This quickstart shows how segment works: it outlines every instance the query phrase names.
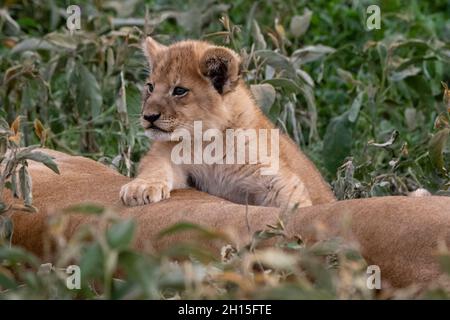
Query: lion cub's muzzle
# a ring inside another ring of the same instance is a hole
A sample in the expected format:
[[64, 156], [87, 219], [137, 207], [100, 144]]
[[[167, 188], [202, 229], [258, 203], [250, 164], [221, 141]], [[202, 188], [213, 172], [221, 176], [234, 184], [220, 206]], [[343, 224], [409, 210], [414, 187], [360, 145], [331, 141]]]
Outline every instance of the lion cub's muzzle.
[[147, 114], [149, 115], [144, 114], [143, 116], [144, 120], [148, 121], [152, 126], [154, 122], [160, 118], [161, 114], [162, 113], [157, 113], [159, 114]]
[[143, 127], [147, 130], [151, 129], [158, 130], [164, 132], [168, 132], [170, 131], [166, 129], [160, 125], [164, 123], [158, 124], [157, 122], [159, 118], [160, 120], [161, 114], [162, 113], [157, 113], [159, 114], [146, 114], [142, 115], [142, 123]]

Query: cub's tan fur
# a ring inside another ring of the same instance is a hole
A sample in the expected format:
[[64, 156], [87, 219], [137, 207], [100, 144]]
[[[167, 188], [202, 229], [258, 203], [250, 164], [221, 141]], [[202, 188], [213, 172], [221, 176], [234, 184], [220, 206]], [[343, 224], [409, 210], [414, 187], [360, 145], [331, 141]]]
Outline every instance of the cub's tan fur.
[[[150, 152], [142, 159], [139, 173], [136, 179], [122, 187], [120, 196], [125, 204], [133, 206], [156, 202], [169, 197], [172, 190], [194, 186], [198, 189], [237, 203], [280, 207], [298, 205], [303, 207], [326, 202], [334, 201], [334, 197], [314, 166], [286, 135], [280, 133], [279, 150], [279, 169], [275, 175], [261, 175], [262, 163], [250, 164], [185, 164], [175, 165], [171, 159], [171, 152], [178, 142], [170, 141], [171, 134], [177, 129], [186, 129], [193, 135], [193, 121], [202, 121], [203, 131], [210, 129], [217, 129], [223, 132], [228, 129], [240, 130], [253, 129], [274, 129], [273, 125], [261, 112], [239, 75], [240, 60], [235, 52], [224, 47], [218, 47], [202, 41], [187, 41], [179, 42], [167, 47], [148, 37], [144, 42], [144, 52], [149, 60], [151, 71], [148, 81], [151, 86], [147, 86], [143, 94], [142, 123], [148, 136], [154, 140]], [[174, 96], [175, 87], [187, 88], [188, 92], [182, 95]]]

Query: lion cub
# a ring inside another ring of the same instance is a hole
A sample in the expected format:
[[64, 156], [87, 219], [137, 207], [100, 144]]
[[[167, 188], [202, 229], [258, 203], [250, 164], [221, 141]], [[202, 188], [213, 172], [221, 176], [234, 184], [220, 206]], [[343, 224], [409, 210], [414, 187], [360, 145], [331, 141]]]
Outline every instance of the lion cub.
[[[233, 50], [200, 41], [182, 41], [166, 47], [148, 36], [143, 43], [143, 50], [149, 62], [151, 72], [144, 90], [141, 122], [148, 137], [154, 141], [148, 154], [142, 159], [138, 176], [132, 181], [121, 188], [120, 196], [124, 204], [132, 206], [147, 204], [169, 198], [171, 190], [192, 187], [237, 203], [255, 205], [282, 207], [298, 206], [303, 207], [313, 205], [311, 191], [315, 191], [314, 203], [328, 202], [334, 199], [330, 191], [315, 168], [286, 135], [278, 133], [274, 126], [263, 114], [244, 83], [240, 78], [240, 58]], [[240, 139], [240, 147], [234, 143]]]

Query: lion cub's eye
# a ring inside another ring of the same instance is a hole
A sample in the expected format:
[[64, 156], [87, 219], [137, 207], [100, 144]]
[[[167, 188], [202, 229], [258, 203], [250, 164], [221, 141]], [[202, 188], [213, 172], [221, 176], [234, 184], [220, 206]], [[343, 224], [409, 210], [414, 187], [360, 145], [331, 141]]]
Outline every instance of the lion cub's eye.
[[152, 93], [154, 89], [154, 87], [152, 83], [147, 83], [146, 86], [147, 84], [147, 89], [148, 93]]
[[186, 94], [189, 90], [185, 88], [181, 87], [175, 87], [173, 90], [172, 95], [175, 96], [182, 96]]

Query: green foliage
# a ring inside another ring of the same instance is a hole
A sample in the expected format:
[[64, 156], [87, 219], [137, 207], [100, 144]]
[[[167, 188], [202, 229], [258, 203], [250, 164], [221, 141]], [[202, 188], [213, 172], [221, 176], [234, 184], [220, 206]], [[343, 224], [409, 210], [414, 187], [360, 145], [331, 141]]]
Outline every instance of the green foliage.
[[[0, 246], [4, 243], [10, 244], [13, 232], [13, 224], [8, 215], [11, 209], [21, 210], [29, 212], [36, 212], [38, 209], [33, 206], [32, 187], [32, 181], [31, 176], [28, 171], [28, 160], [36, 161], [45, 165], [56, 173], [59, 173], [58, 167], [50, 156], [42, 152], [34, 150], [40, 146], [36, 145], [20, 148], [21, 135], [20, 126], [20, 116], [12, 123], [10, 127], [3, 117], [0, 116]], [[7, 189], [11, 191], [12, 197], [23, 199], [23, 205], [18, 205], [15, 203], [8, 203], [5, 196]], [[36, 125], [36, 134], [42, 139], [44, 134], [39, 125]]]
[[[143, 254], [131, 249], [135, 226], [133, 220], [121, 220], [111, 211], [105, 210], [103, 214], [93, 216], [94, 220], [80, 228], [70, 241], [65, 238], [62, 226], [67, 225], [68, 215], [57, 215], [52, 219], [49, 237], [58, 245], [53, 255], [53, 261], [44, 263], [30, 253], [18, 248], [0, 247], [0, 260], [2, 264], [0, 275], [0, 298], [104, 298], [109, 299], [236, 298], [292, 298], [369, 298], [373, 293], [365, 287], [364, 261], [353, 249], [345, 247], [338, 239], [333, 239], [307, 247], [298, 239], [294, 240], [284, 237], [282, 223], [255, 234], [255, 238], [274, 239], [279, 239], [274, 247], [263, 249], [253, 242], [239, 251], [227, 244], [226, 239], [220, 232], [185, 222], [162, 232], [160, 238], [187, 231], [197, 233], [201, 237], [221, 239], [224, 246], [221, 253], [202, 249], [199, 243], [192, 242], [168, 249], [159, 255]], [[69, 263], [80, 266], [81, 274], [80, 289], [71, 290], [65, 285], [69, 276], [65, 271]], [[176, 255], [177, 263], [172, 260]]]
[[[5, 2], [0, 12], [0, 118], [0, 149], [1, 165], [6, 164], [4, 156], [13, 143], [27, 146], [40, 145], [96, 159], [129, 176], [134, 175], [137, 162], [148, 147], [148, 142], [139, 126], [140, 94], [148, 68], [139, 47], [142, 35], [152, 32], [163, 44], [186, 38], [203, 39], [228, 46], [239, 52], [243, 59], [243, 74], [262, 110], [309, 155], [332, 186], [339, 199], [402, 194], [424, 187], [436, 194], [449, 195], [449, 126], [450, 96], [447, 86], [450, 81], [450, 6], [447, 0], [425, 1], [350, 1], [324, 0], [222, 1], [217, 0], [77, 1], [82, 9], [82, 29], [71, 34], [65, 27], [67, 1], [12, 1]], [[85, 272], [82, 292], [66, 291], [59, 268], [43, 277], [36, 276], [36, 262], [31, 271], [24, 268], [32, 263], [24, 258], [29, 256], [15, 248], [1, 247], [3, 260], [23, 262], [20, 272], [14, 274], [0, 266], [0, 285], [8, 297], [54, 297], [155, 298], [182, 297], [261, 298], [265, 297], [318, 298], [347, 297], [370, 298], [365, 291], [345, 296], [339, 288], [346, 285], [331, 274], [323, 262], [302, 262], [304, 249], [285, 254], [274, 248], [270, 253], [240, 252], [239, 258], [228, 264], [220, 263], [194, 245], [180, 246], [160, 256], [143, 255], [128, 249], [134, 229], [132, 222], [115, 222], [109, 231], [94, 237], [94, 242], [79, 240], [74, 258]], [[23, 194], [24, 208], [30, 207], [32, 199], [26, 160], [40, 161], [57, 173], [57, 168], [51, 159], [29, 148], [15, 154], [14, 165], [3, 167], [1, 173], [14, 168], [0, 187], [1, 192], [8, 187], [14, 195]], [[242, 265], [246, 258], [289, 261], [281, 270], [271, 265], [268, 272], [252, 273]], [[371, 3], [381, 6], [381, 29], [369, 31], [365, 27], [366, 9]], [[190, 230], [209, 237], [218, 236], [213, 232], [181, 222], [166, 233]], [[105, 209], [83, 204], [71, 210], [105, 215]], [[11, 235], [12, 227], [0, 214], [0, 231], [4, 239]], [[16, 136], [9, 126], [19, 115], [22, 120], [22, 136]], [[187, 257], [187, 264], [170, 264], [167, 257]], [[317, 270], [315, 284], [302, 275]], [[115, 280], [114, 273], [119, 269], [125, 272], [124, 280]], [[0, 198], [0, 212], [10, 208]], [[100, 293], [87, 283], [100, 283]], [[68, 266], [63, 262], [53, 261], [58, 268]], [[212, 274], [215, 280], [209, 283], [204, 276]], [[298, 248], [296, 243], [284, 243], [288, 247]]]
[[[135, 221], [120, 219], [112, 210], [88, 205], [85, 212], [82, 207], [75, 209], [78, 213], [93, 214], [91, 222], [80, 227], [70, 240], [64, 235], [64, 228], [68, 223], [69, 216], [62, 214], [53, 216], [49, 223], [51, 227], [45, 241], [54, 243], [51, 261], [43, 261], [23, 249], [9, 246], [0, 246], [0, 299], [203, 299], [373, 299], [376, 292], [367, 288], [367, 265], [358, 251], [342, 242], [340, 238], [332, 238], [307, 247], [299, 237], [289, 238], [285, 236], [284, 224], [281, 220], [278, 224], [255, 233], [251, 241], [239, 251], [232, 246], [219, 230], [210, 229], [187, 222], [183, 222], [162, 232], [160, 238], [188, 231], [198, 235], [199, 239], [214, 238], [224, 244], [220, 252], [206, 250], [198, 239], [172, 247], [158, 254], [144, 254], [132, 249], [135, 227]], [[66, 285], [70, 280], [71, 273], [67, 271], [69, 265], [80, 266], [80, 288], [71, 289]], [[384, 298], [398, 298], [417, 297], [418, 293], [413, 289], [409, 291], [384, 290]], [[446, 247], [440, 248], [437, 256], [444, 270], [449, 270], [450, 255]], [[434, 288], [420, 295], [424, 297], [450, 298], [447, 292]], [[267, 240], [273, 241], [274, 245], [269, 247], [260, 245]]]

